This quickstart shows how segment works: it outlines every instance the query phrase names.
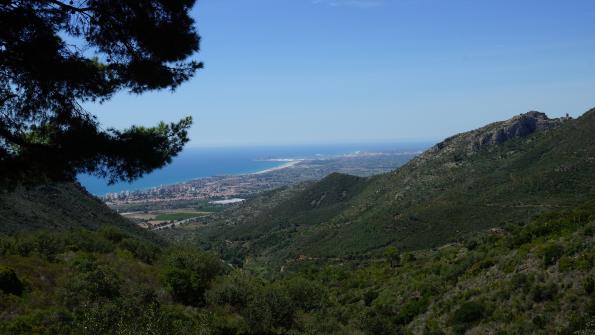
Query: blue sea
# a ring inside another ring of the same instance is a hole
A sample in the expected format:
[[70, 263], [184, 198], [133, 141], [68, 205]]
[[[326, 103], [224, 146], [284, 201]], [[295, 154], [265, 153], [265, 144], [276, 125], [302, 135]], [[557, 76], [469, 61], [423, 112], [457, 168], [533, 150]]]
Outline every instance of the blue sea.
[[103, 179], [87, 175], [79, 175], [78, 180], [90, 192], [99, 196], [114, 192], [130, 191], [183, 182], [204, 177], [253, 173], [278, 166], [285, 162], [279, 161], [270, 161], [276, 159], [286, 159], [311, 158], [349, 154], [357, 152], [415, 152], [429, 147], [429, 143], [362, 143], [358, 144], [311, 145], [234, 147], [187, 148], [174, 159], [172, 163], [143, 177], [131, 183], [126, 182], [110, 185]]

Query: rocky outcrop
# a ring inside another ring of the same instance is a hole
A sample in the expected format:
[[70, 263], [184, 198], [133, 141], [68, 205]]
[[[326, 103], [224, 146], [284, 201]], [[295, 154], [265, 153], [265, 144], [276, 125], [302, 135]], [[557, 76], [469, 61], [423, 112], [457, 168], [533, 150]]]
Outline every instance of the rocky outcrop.
[[534, 111], [532, 111], [527, 113], [516, 116], [511, 119], [495, 125], [495, 127], [484, 132], [480, 132], [473, 140], [473, 146], [478, 149], [488, 145], [500, 144], [506, 141], [514, 138], [527, 136], [537, 131], [541, 131], [554, 128], [561, 124], [564, 120], [559, 118], [555, 119], [549, 119], [546, 114]]
[[534, 111], [530, 112], [518, 115], [508, 120], [493, 123], [478, 129], [452, 136], [439, 143], [417, 158], [419, 161], [423, 161], [430, 157], [445, 155], [471, 155], [489, 146], [498, 145], [515, 138], [525, 137], [537, 132], [549, 130], [557, 127], [571, 117], [549, 119], [545, 113]]

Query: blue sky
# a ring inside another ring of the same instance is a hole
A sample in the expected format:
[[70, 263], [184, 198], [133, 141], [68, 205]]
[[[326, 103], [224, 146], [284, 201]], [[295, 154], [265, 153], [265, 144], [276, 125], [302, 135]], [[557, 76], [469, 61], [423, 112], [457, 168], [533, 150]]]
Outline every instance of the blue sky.
[[186, 115], [195, 117], [190, 146], [376, 142], [408, 140], [438, 140], [450, 135], [531, 110], [540, 110], [551, 116], [571, 115], [577, 116], [595, 105], [595, 1], [555, 0], [300, 0], [201, 0], [193, 11], [202, 40], [201, 51], [195, 58], [205, 62], [205, 68], [175, 92], [156, 92], [138, 96], [121, 93], [105, 104], [86, 106], [90, 111], [96, 113], [105, 127], [127, 127], [132, 124], [153, 125], [161, 120], [174, 121]]

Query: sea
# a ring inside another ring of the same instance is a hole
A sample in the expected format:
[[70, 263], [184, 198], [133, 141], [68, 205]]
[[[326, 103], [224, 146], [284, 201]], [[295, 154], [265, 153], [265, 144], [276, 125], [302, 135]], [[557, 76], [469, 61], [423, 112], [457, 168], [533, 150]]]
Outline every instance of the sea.
[[78, 176], [79, 181], [90, 193], [100, 196], [111, 193], [144, 189], [165, 185], [175, 184], [195, 179], [216, 176], [249, 174], [276, 167], [286, 163], [286, 159], [308, 159], [355, 154], [361, 152], [417, 152], [429, 147], [431, 143], [419, 142], [408, 142], [406, 143], [365, 143], [310, 145], [258, 146], [216, 147], [202, 147], [186, 148], [166, 166], [130, 183], [124, 182], [108, 185], [107, 181], [95, 176], [83, 174]]

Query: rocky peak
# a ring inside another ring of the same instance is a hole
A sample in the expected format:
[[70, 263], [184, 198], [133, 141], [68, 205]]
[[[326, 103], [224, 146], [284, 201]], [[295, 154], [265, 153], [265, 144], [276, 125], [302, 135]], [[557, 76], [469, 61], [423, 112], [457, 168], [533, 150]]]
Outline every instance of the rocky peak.
[[571, 119], [570, 117], [557, 118], [551, 119], [544, 113], [536, 111], [532, 111], [515, 116], [508, 120], [493, 123], [478, 129], [452, 136], [437, 144], [419, 157], [422, 161], [427, 159], [431, 156], [440, 156], [443, 154], [450, 154], [454, 153], [466, 155], [471, 155], [486, 147], [503, 143], [511, 139], [516, 138], [525, 137], [536, 132], [543, 131], [557, 127], [565, 121]]
[[500, 144], [512, 138], [523, 137], [527, 136], [535, 132], [555, 128], [561, 123], [562, 119], [549, 119], [545, 113], [533, 111], [516, 116], [506, 121], [495, 123], [479, 129], [478, 133], [470, 139], [474, 140], [472, 144], [477, 150], [487, 145]]

